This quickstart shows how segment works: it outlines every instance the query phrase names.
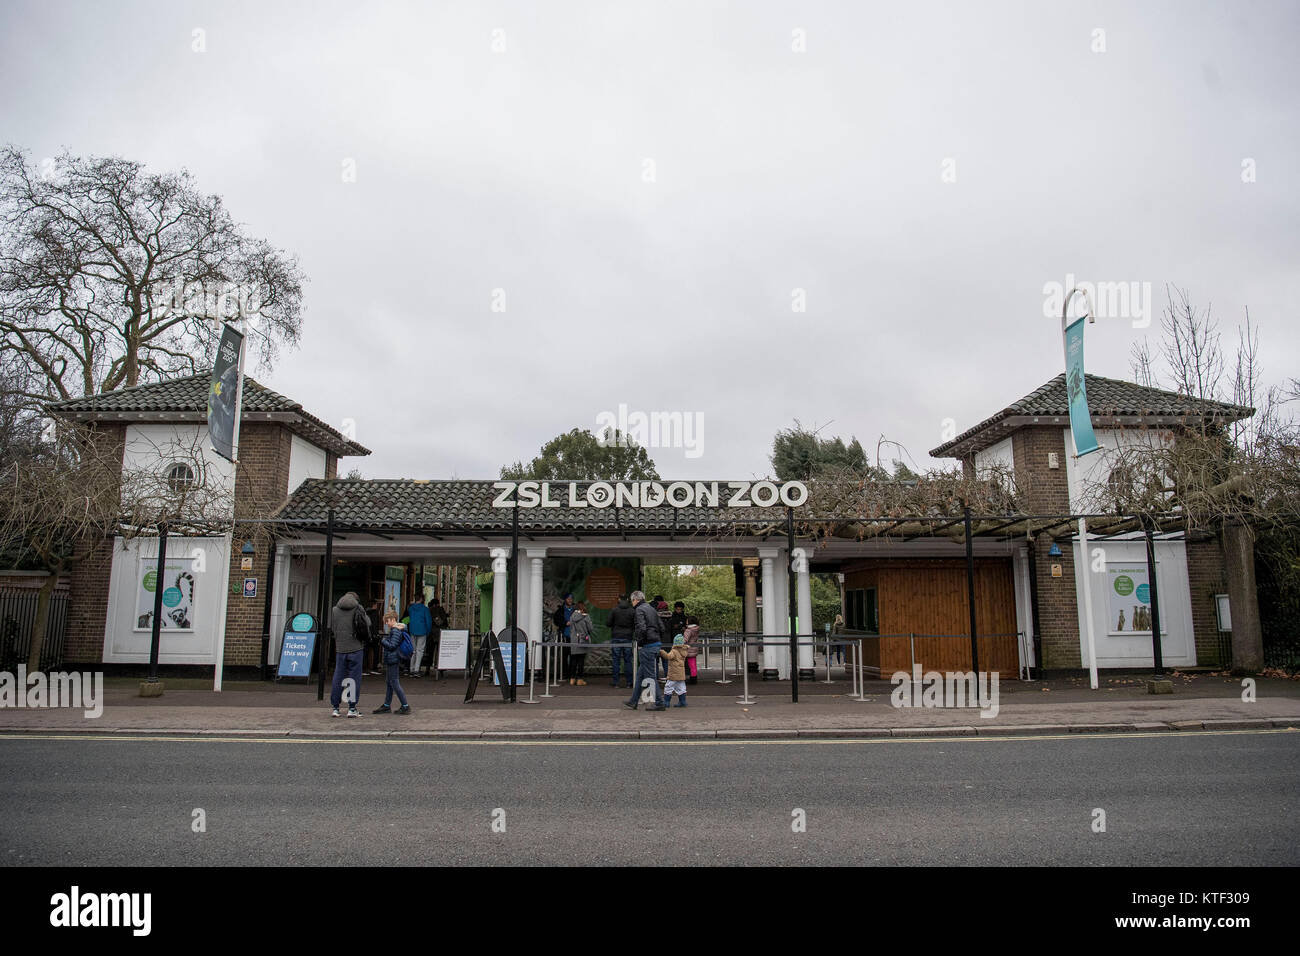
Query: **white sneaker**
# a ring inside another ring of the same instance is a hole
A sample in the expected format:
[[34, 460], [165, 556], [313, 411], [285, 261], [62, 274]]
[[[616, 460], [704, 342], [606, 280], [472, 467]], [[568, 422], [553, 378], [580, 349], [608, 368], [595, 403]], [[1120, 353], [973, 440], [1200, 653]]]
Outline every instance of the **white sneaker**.
[[353, 708], [349, 710], [347, 715], [349, 718], [360, 717], [361, 715], [357, 709]]
[[338, 708], [333, 708], [332, 713], [332, 718], [338, 718], [341, 716], [340, 712]]

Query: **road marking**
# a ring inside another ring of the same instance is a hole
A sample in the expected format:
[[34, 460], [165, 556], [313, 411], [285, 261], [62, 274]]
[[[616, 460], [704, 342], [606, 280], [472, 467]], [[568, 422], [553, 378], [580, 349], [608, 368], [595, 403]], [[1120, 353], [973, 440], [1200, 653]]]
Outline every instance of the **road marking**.
[[1046, 735], [1021, 735], [921, 737], [814, 738], [662, 740], [646, 739], [596, 740], [464, 739], [370, 739], [335, 737], [310, 738], [285, 736], [265, 737], [190, 735], [105, 734], [17, 734], [0, 732], [0, 740], [51, 740], [153, 742], [208, 742], [266, 744], [406, 745], [571, 746], [721, 746], [834, 745], [934, 743], [987, 743], [1029, 741], [1197, 737], [1246, 735], [1295, 734], [1296, 728], [1275, 728], [1271, 729], [1132, 732], [1082, 732]]

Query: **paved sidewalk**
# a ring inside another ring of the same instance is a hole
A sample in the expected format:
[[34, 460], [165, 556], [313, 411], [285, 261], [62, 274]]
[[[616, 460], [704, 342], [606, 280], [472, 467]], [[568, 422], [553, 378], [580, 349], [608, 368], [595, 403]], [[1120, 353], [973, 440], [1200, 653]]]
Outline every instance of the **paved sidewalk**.
[[1083, 678], [1000, 684], [1000, 706], [996, 716], [985, 718], [977, 708], [894, 708], [888, 681], [867, 681], [865, 701], [851, 698], [849, 683], [802, 682], [800, 704], [791, 703], [789, 683], [750, 681], [754, 704], [739, 705], [740, 681], [722, 686], [706, 679], [691, 688], [688, 707], [663, 712], [631, 711], [621, 705], [631, 691], [611, 688], [607, 678], [595, 677], [587, 688], [563, 685], [537, 703], [503, 703], [496, 687], [480, 683], [476, 701], [466, 705], [462, 678], [410, 680], [404, 683], [414, 712], [406, 717], [370, 714], [382, 702], [383, 682], [367, 676], [360, 692], [361, 719], [331, 718], [328, 700], [318, 703], [314, 684], [232, 683], [218, 695], [200, 680], [168, 680], [163, 698], [142, 699], [137, 694], [139, 681], [115, 677], [107, 683], [102, 716], [88, 719], [77, 709], [0, 708], [0, 732], [135, 733], [312, 737], [497, 739], [755, 739], [959, 735], [998, 736], [1041, 733], [1300, 728], [1300, 681], [1258, 679], [1255, 702], [1243, 702], [1241, 681], [1222, 674], [1175, 674], [1173, 695], [1149, 695], [1141, 676], [1111, 675], [1093, 692]]

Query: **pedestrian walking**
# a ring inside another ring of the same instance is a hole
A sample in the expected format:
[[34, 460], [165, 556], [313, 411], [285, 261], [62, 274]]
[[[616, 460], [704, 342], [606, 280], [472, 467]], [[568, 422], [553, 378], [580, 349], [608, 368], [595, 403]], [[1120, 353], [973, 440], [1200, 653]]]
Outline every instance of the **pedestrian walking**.
[[[400, 675], [402, 660], [400, 650], [403, 638], [408, 636], [405, 627], [397, 621], [395, 612], [388, 612], [385, 623], [389, 626], [389, 634], [382, 639], [383, 657], [386, 675], [386, 692], [383, 704], [372, 712], [376, 714], [393, 713], [400, 715], [410, 715], [411, 709], [400, 682]], [[401, 705], [395, 713], [391, 709], [391, 704], [395, 693]]]
[[570, 618], [571, 642], [575, 644], [571, 651], [571, 685], [586, 686], [585, 675], [585, 665], [593, 634], [594, 626], [592, 620], [587, 614], [585, 603], [578, 601]]
[[649, 709], [659, 711], [665, 710], [662, 688], [656, 678], [662, 641], [658, 614], [652, 606], [646, 602], [644, 593], [638, 590], [631, 593], [631, 603], [635, 613], [634, 638], [638, 647], [638, 666], [631, 698], [623, 705], [636, 711], [643, 690], [647, 685], [653, 689], [654, 705]]
[[[331, 692], [332, 716], [339, 717], [342, 704], [346, 695], [348, 706], [348, 718], [362, 716], [357, 708], [363, 671], [364, 648], [370, 633], [369, 620], [355, 592], [346, 592], [331, 610], [331, 626], [335, 650], [335, 667]], [[351, 687], [345, 687], [345, 681], [350, 681]]]

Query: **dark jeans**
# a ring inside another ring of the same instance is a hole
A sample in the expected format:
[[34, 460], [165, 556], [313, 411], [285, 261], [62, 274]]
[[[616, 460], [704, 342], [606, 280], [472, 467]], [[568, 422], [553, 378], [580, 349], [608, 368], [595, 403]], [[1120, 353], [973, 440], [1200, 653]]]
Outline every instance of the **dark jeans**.
[[663, 689], [657, 679], [657, 673], [659, 657], [661, 646], [659, 642], [641, 646], [638, 650], [638, 665], [636, 677], [633, 683], [633, 693], [629, 701], [630, 705], [636, 706], [642, 693], [642, 682], [647, 679], [651, 680], [655, 697], [655, 705], [660, 706], [664, 705]]
[[353, 679], [352, 695], [354, 699], [349, 702], [349, 707], [356, 708], [362, 677], [362, 666], [364, 650], [358, 650], [353, 652], [342, 654], [336, 654], [336, 659], [331, 694], [331, 705], [336, 709], [341, 706], [343, 693], [343, 683], [345, 678]]
[[400, 664], [389, 664], [385, 666], [387, 681], [386, 693], [383, 706], [389, 707], [395, 692], [403, 708], [409, 704], [400, 683]]
[[611, 648], [612, 682], [617, 685], [620, 679], [620, 668], [623, 672], [625, 681], [632, 682], [635, 675], [634, 671], [632, 649], [628, 646]]
[[587, 653], [572, 653], [571, 660], [570, 677], [574, 679], [585, 679], [585, 666]]

